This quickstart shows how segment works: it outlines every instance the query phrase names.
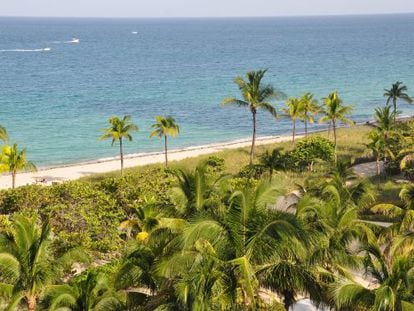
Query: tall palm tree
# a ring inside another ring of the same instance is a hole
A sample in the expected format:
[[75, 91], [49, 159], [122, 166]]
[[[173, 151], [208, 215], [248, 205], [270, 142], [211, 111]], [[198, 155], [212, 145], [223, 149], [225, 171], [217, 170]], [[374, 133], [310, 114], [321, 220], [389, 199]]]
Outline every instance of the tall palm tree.
[[296, 128], [296, 121], [302, 116], [303, 112], [303, 107], [302, 102], [300, 99], [296, 98], [289, 98], [287, 102], [286, 103], [287, 108], [284, 108], [283, 111], [286, 115], [288, 117], [292, 120], [293, 127], [292, 132], [292, 142], [295, 142]]
[[398, 81], [392, 85], [390, 89], [384, 89], [385, 92], [383, 96], [387, 98], [387, 100], [386, 104], [389, 105], [391, 101], [393, 105], [394, 115], [394, 121], [395, 121], [397, 110], [397, 101], [400, 100], [404, 101], [408, 103], [412, 103], [413, 101], [410, 96], [406, 93], [408, 89], [407, 88], [402, 82]]
[[314, 97], [315, 96], [311, 93], [305, 93], [301, 98], [302, 109], [303, 115], [302, 113], [302, 118], [305, 124], [305, 137], [307, 137], [308, 133], [308, 123], [313, 123], [315, 115], [319, 113], [321, 108], [319, 107], [318, 102]]
[[15, 143], [11, 146], [7, 146], [3, 147], [0, 164], [0, 170], [6, 171], [10, 173], [12, 177], [12, 188], [15, 189], [16, 177], [17, 173], [21, 171], [36, 171], [37, 169], [35, 165], [31, 162], [26, 159], [26, 149], [19, 150], [17, 144]]
[[137, 131], [139, 127], [132, 122], [131, 116], [126, 115], [121, 119], [116, 116], [111, 117], [108, 121], [111, 126], [102, 130], [105, 133], [98, 139], [101, 140], [108, 139], [112, 139], [112, 147], [115, 142], [119, 142], [120, 151], [121, 169], [121, 174], [122, 176], [124, 165], [123, 139], [127, 139], [129, 141], [133, 140], [131, 133]]
[[44, 303], [48, 311], [70, 310], [73, 311], [102, 311], [106, 310], [115, 311], [119, 311], [124, 310], [123, 305], [123, 298], [121, 293], [117, 293], [113, 288], [106, 275], [102, 273], [88, 272], [86, 277], [77, 282], [72, 282], [69, 284], [52, 286], [46, 295]]
[[242, 96], [242, 99], [232, 98], [227, 98], [223, 100], [222, 105], [234, 105], [238, 107], [244, 107], [249, 108], [252, 115], [252, 124], [253, 128], [251, 149], [250, 154], [250, 166], [253, 162], [256, 136], [256, 115], [258, 110], [264, 110], [270, 113], [273, 117], [277, 117], [276, 109], [267, 101], [276, 94], [272, 86], [262, 84], [262, 80], [267, 70], [259, 70], [246, 73], [246, 80], [241, 77], [236, 77], [234, 81], [238, 86]]
[[56, 259], [51, 248], [51, 229], [48, 221], [45, 221], [41, 227], [37, 226], [37, 218], [29, 218], [18, 215], [14, 215], [11, 230], [0, 233], [0, 291], [2, 295], [8, 297], [8, 303], [7, 310], [20, 310], [19, 306], [25, 305], [29, 311], [35, 311], [40, 298], [44, 293], [47, 286], [57, 279], [63, 267], [67, 267], [77, 259], [81, 258], [82, 254], [78, 251], [69, 252]]
[[174, 118], [170, 116], [165, 117], [161, 116], [156, 116], [155, 118], [156, 122], [151, 127], [155, 130], [150, 134], [150, 138], [156, 136], [160, 138], [164, 137], [165, 160], [165, 164], [167, 168], [168, 165], [167, 144], [167, 138], [168, 136], [173, 137], [177, 136], [179, 134], [180, 130], [179, 126], [176, 122]]
[[337, 139], [336, 130], [338, 122], [342, 122], [353, 126], [354, 122], [345, 116], [350, 114], [352, 110], [352, 106], [344, 106], [343, 101], [339, 96], [337, 92], [333, 92], [327, 96], [329, 97], [324, 98], [324, 104], [325, 106], [323, 111], [324, 115], [319, 121], [320, 123], [324, 123], [328, 122], [332, 125], [334, 136], [335, 152], [337, 145]]

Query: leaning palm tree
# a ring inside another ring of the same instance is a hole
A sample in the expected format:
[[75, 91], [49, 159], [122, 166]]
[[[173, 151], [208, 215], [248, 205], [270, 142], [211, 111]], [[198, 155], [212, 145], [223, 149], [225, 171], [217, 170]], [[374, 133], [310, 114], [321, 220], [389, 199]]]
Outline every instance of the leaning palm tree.
[[397, 110], [397, 101], [400, 100], [404, 101], [408, 103], [412, 103], [413, 101], [411, 97], [406, 93], [408, 89], [407, 88], [402, 82], [398, 81], [392, 85], [390, 89], [384, 89], [385, 92], [383, 96], [387, 98], [387, 100], [386, 104], [389, 105], [391, 101], [393, 105], [394, 115], [394, 119], [395, 121]]
[[37, 169], [35, 165], [31, 162], [26, 159], [26, 149], [19, 150], [17, 144], [15, 143], [11, 146], [7, 146], [3, 147], [0, 164], [0, 170], [9, 172], [12, 177], [12, 188], [15, 189], [16, 177], [17, 173], [21, 171], [36, 171]]
[[307, 137], [308, 133], [308, 123], [313, 123], [315, 115], [319, 113], [321, 108], [320, 108], [316, 99], [314, 99], [314, 95], [311, 93], [306, 93], [300, 99], [302, 107], [302, 118], [305, 124], [305, 137]]
[[342, 122], [353, 126], [354, 122], [346, 117], [346, 115], [349, 115], [352, 110], [352, 106], [344, 106], [343, 101], [339, 96], [337, 92], [334, 92], [327, 96], [329, 97], [324, 98], [324, 102], [325, 106], [323, 111], [324, 115], [319, 121], [320, 123], [324, 123], [328, 122], [332, 125], [334, 137], [335, 151], [336, 154], [337, 140], [336, 130], [338, 122]]
[[296, 98], [289, 98], [287, 102], [286, 103], [287, 108], [284, 108], [283, 111], [286, 115], [288, 117], [292, 120], [293, 127], [292, 132], [292, 140], [293, 144], [295, 142], [296, 128], [296, 123], [303, 113], [303, 107], [302, 102], [300, 99]]
[[249, 108], [252, 114], [252, 124], [253, 128], [251, 149], [250, 154], [250, 166], [253, 162], [256, 136], [256, 115], [258, 110], [261, 109], [270, 113], [275, 118], [277, 115], [276, 109], [267, 101], [276, 94], [272, 86], [262, 84], [262, 80], [267, 70], [256, 71], [248, 72], [246, 75], [247, 80], [245, 80], [241, 77], [236, 77], [234, 81], [238, 86], [242, 96], [242, 99], [232, 98], [225, 98], [221, 105], [234, 105], [238, 107], [244, 107]]
[[111, 117], [108, 121], [111, 126], [102, 130], [105, 133], [98, 139], [101, 140], [108, 139], [112, 139], [112, 147], [116, 141], [119, 141], [120, 150], [121, 170], [121, 176], [123, 172], [124, 163], [123, 140], [124, 138], [131, 142], [133, 140], [131, 133], [137, 131], [138, 131], [138, 127], [132, 121], [130, 115], [126, 115], [121, 119], [116, 116]]
[[43, 295], [47, 286], [58, 279], [63, 267], [69, 267], [73, 261], [82, 257], [82, 253], [75, 250], [69, 251], [58, 258], [55, 257], [51, 247], [51, 229], [48, 221], [44, 222], [42, 226], [37, 226], [37, 218], [29, 218], [19, 215], [13, 217], [12, 229], [8, 230], [4, 230], [0, 235], [0, 295], [7, 298], [7, 306], [6, 310], [21, 310], [23, 305], [30, 311], [36, 311], [39, 300]]
[[155, 130], [150, 134], [150, 138], [156, 136], [160, 138], [164, 137], [165, 162], [166, 167], [168, 166], [167, 143], [167, 138], [168, 136], [173, 137], [177, 136], [179, 134], [180, 130], [179, 126], [176, 122], [174, 118], [170, 116], [165, 117], [161, 116], [156, 116], [155, 118], [156, 122], [151, 127]]

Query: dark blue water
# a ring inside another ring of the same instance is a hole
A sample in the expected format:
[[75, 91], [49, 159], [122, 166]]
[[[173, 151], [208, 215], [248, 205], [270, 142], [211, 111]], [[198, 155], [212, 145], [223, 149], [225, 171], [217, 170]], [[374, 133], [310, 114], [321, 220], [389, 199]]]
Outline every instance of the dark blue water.
[[[127, 147], [127, 153], [162, 150], [161, 141], [148, 139], [150, 125], [155, 115], [170, 114], [176, 117], [182, 128], [181, 136], [170, 143], [175, 148], [248, 137], [251, 131], [250, 116], [248, 110], [219, 107], [224, 97], [239, 95], [232, 79], [250, 70], [269, 68], [266, 80], [292, 97], [310, 91], [320, 98], [337, 89], [346, 103], [355, 105], [353, 119], [360, 120], [370, 118], [375, 107], [384, 104], [383, 89], [398, 80], [402, 80], [414, 93], [414, 15], [390, 15], [384, 16], [236, 19], [58, 19], [0, 18], [0, 123], [8, 128], [12, 140], [28, 148], [29, 157], [40, 165], [54, 165], [89, 160], [116, 155], [118, 150], [110, 147], [110, 142], [97, 142], [100, 132], [111, 115], [131, 114], [141, 130]], [[288, 133], [291, 123], [287, 120], [275, 121], [264, 114], [259, 114], [259, 135]], [[414, 106], [400, 105], [405, 114], [413, 112]], [[73, 38], [80, 38], [80, 44], [66, 43]]]

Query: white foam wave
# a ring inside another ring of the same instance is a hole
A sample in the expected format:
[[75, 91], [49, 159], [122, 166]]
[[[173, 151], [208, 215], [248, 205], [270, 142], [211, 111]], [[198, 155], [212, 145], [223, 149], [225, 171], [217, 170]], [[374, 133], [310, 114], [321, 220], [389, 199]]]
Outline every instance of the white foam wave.
[[47, 47], [48, 48], [34, 49], [1, 49], [0, 52], [46, 52], [51, 51], [51, 48]]
[[76, 44], [80, 42], [80, 40], [76, 38], [72, 38], [72, 40], [68, 41], [52, 41], [53, 44]]

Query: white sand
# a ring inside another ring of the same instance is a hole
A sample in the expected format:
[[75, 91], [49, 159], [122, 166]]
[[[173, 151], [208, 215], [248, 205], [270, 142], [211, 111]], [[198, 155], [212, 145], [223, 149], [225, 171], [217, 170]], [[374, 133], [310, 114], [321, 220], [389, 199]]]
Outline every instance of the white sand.
[[[78, 164], [61, 167], [39, 169], [39, 172], [29, 173], [21, 173], [17, 175], [16, 182], [16, 186], [39, 183], [47, 185], [56, 182], [61, 182], [71, 180], [75, 180], [82, 177], [98, 173], [103, 173], [120, 170], [120, 161], [118, 157], [117, 159], [112, 159]], [[246, 139], [244, 140], [239, 140], [223, 143], [207, 145], [169, 151], [169, 161], [175, 161], [197, 156], [209, 154], [228, 149], [234, 149], [243, 147], [247, 147], [251, 145], [251, 140]], [[162, 163], [165, 161], [163, 152], [158, 153], [147, 153], [125, 156], [124, 159], [124, 168], [127, 168], [157, 163]], [[261, 137], [256, 139], [256, 145], [260, 145], [288, 141], [292, 138], [290, 135], [283, 136]], [[4, 189], [11, 188], [11, 175], [4, 175], [0, 177], [0, 189]], [[47, 182], [40, 182], [43, 178]], [[298, 138], [302, 137], [299, 134]]]

